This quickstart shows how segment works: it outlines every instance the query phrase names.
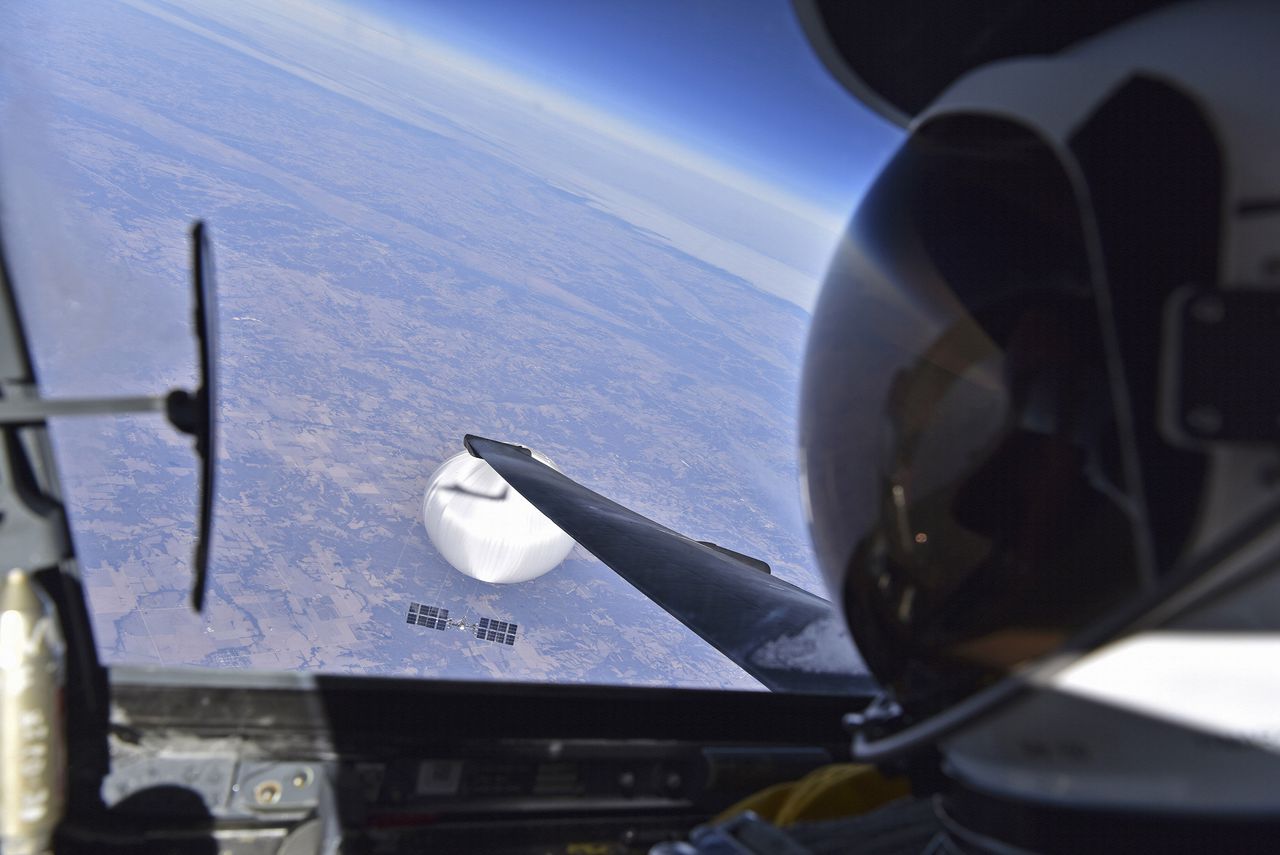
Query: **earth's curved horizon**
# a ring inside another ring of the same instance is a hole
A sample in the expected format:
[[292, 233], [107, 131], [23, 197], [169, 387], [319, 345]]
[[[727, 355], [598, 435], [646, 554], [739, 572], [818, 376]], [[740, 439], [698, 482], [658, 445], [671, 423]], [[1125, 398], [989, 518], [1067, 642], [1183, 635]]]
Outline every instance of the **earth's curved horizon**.
[[[429, 53], [397, 58], [315, 36], [317, 23], [250, 6], [241, 22], [214, 4], [130, 0], [79, 6], [64, 19], [8, 18], [9, 44], [37, 31], [44, 46], [12, 59], [7, 116], [27, 123], [29, 144], [4, 151], [8, 212], [24, 197], [41, 203], [5, 224], [18, 289], [47, 393], [151, 393], [190, 382], [193, 346], [187, 334], [185, 230], [197, 216], [210, 224], [219, 274], [222, 395], [216, 533], [205, 617], [187, 610], [196, 464], [187, 441], [155, 418], [56, 423], [55, 436], [99, 648], [106, 662], [463, 678], [750, 689], [758, 684], [582, 550], [540, 579], [499, 587], [455, 573], [429, 543], [418, 512], [427, 477], [471, 432], [540, 449], [570, 477], [674, 529], [766, 560], [780, 577], [822, 594], [799, 509], [794, 432], [798, 369], [810, 303], [835, 232], [779, 201], [697, 172]], [[454, 616], [519, 622], [522, 637], [509, 647], [405, 624], [412, 601], [448, 607]], [[43, 102], [13, 91], [33, 82], [46, 89]]]

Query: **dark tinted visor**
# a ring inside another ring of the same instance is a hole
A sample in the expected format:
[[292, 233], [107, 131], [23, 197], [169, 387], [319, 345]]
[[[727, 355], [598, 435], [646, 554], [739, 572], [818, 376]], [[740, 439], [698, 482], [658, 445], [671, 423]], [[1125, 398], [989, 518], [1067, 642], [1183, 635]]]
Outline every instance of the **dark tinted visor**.
[[814, 541], [833, 591], [841, 590], [847, 619], [862, 654], [881, 682], [893, 687], [909, 713], [926, 715], [1053, 648], [1139, 588], [1097, 307], [1076, 196], [1056, 153], [1025, 128], [999, 118], [942, 117], [917, 130], [874, 186], [852, 223], [827, 279], [811, 328], [802, 401], [801, 436]]

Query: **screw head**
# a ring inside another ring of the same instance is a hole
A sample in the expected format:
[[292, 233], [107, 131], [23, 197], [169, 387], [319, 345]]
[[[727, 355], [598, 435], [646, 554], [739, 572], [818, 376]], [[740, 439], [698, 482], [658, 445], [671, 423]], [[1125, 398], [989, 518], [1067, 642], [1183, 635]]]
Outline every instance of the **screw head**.
[[274, 780], [267, 780], [259, 783], [255, 788], [254, 793], [256, 802], [261, 805], [270, 805], [278, 803], [282, 795], [282, 788], [279, 782]]

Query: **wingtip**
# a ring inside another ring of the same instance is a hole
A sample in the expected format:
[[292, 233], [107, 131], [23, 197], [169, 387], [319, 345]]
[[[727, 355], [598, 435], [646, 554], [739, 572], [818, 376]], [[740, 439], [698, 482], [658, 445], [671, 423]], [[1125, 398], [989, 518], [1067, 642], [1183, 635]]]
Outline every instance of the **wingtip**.
[[527, 447], [518, 444], [505, 442], [471, 434], [465, 434], [463, 440], [465, 450], [474, 457], [483, 459], [483, 455], [478, 452], [474, 444], [477, 441], [507, 446], [516, 450], [528, 456], [532, 456], [532, 451]]

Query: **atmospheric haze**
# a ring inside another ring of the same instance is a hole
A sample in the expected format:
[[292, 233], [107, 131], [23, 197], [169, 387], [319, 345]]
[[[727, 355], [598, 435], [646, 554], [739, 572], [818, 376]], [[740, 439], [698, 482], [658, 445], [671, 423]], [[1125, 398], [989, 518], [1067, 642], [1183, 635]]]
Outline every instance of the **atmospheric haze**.
[[[0, 15], [0, 104], [6, 124], [3, 157], [6, 250], [46, 395], [152, 393], [191, 383], [186, 233], [193, 218], [207, 219], [214, 239], [222, 320], [219, 478], [209, 594], [204, 616], [186, 608], [197, 466], [188, 441], [156, 417], [55, 422], [54, 437], [98, 648], [107, 663], [294, 669], [435, 677], [757, 689], [760, 685], [584, 551], [573, 549], [555, 570], [514, 585], [493, 585], [455, 571], [422, 525], [429, 472], [470, 432], [540, 449], [580, 482], [669, 527], [766, 560], [780, 577], [821, 594], [799, 508], [793, 423], [806, 314], [835, 232], [783, 196], [721, 174], [592, 113], [517, 87], [484, 63], [469, 63], [426, 39], [377, 33], [312, 3], [106, 2], [5, 3]], [[522, 636], [511, 647], [405, 624], [409, 602], [447, 606], [459, 619], [516, 621]]]

